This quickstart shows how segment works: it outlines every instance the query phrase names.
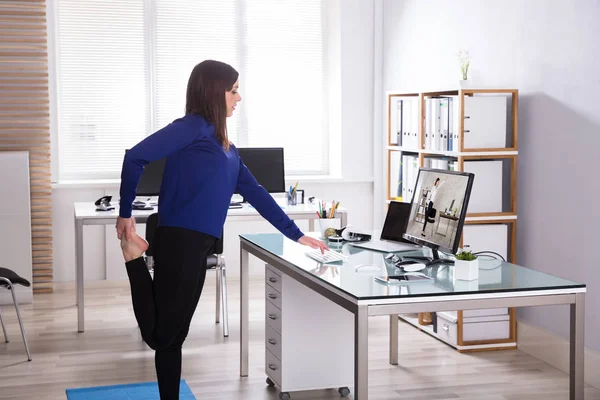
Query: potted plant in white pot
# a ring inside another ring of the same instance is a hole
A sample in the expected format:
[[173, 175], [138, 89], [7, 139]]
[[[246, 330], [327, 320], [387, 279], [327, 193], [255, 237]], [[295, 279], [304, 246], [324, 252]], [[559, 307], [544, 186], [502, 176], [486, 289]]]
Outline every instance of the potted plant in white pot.
[[456, 254], [456, 258], [454, 264], [454, 278], [458, 280], [464, 280], [469, 281], [473, 280], [478, 279], [479, 266], [478, 257], [470, 251], [462, 251]]

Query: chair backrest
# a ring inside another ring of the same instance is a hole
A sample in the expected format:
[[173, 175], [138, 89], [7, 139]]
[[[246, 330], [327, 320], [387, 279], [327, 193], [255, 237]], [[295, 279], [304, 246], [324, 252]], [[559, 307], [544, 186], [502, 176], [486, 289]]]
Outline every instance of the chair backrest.
[[[152, 247], [153, 239], [159, 222], [158, 213], [152, 213], [148, 218], [146, 225], [146, 229], [145, 238], [149, 245], [149, 246], [146, 252], [146, 256], [153, 256], [153, 252]], [[223, 239], [222, 237], [216, 242], [213, 253], [216, 254], [223, 254]]]
[[[14, 284], [19, 284], [28, 287], [30, 286], [30, 282], [26, 279], [21, 277], [13, 271], [9, 269], [0, 267], [0, 276], [9, 280]], [[8, 284], [4, 280], [0, 280], [0, 286], [8, 286]]]
[[146, 256], [153, 256], [152, 246], [154, 237], [158, 224], [158, 213], [152, 213], [148, 218], [146, 225], [146, 229], [145, 238], [149, 245], [146, 251]]

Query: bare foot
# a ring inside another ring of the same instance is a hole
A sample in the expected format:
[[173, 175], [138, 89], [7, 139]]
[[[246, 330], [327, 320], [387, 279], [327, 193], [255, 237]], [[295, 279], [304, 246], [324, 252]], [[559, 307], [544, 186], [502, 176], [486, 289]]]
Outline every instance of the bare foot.
[[136, 233], [133, 233], [132, 240], [127, 241], [125, 233], [122, 235], [121, 244], [122, 251], [126, 262], [131, 261], [142, 256], [149, 246], [146, 240], [140, 236]]

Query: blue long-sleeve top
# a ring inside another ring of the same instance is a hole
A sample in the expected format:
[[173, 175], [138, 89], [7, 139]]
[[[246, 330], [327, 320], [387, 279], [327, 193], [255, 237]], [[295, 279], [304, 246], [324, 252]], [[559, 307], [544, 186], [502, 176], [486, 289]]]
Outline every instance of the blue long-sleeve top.
[[132, 204], [135, 199], [137, 186], [145, 165], [153, 161], [167, 157], [159, 197], [158, 209], [160, 225], [185, 228], [221, 238], [223, 228], [232, 196], [236, 190], [268, 221], [287, 237], [296, 241], [304, 235], [297, 226], [285, 213], [272, 197], [256, 180], [240, 158], [236, 147], [231, 143], [229, 151], [225, 150], [215, 136], [215, 127], [199, 115], [190, 114], [176, 120], [143, 140], [126, 152], [121, 173], [120, 200], [119, 216], [129, 218], [132, 212]]

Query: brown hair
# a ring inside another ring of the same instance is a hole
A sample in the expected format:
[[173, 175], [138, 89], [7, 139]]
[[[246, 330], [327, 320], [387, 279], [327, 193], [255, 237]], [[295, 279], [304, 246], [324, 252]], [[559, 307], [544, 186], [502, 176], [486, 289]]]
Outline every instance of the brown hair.
[[191, 114], [198, 114], [215, 126], [215, 134], [218, 139], [226, 150], [229, 150], [229, 142], [226, 125], [227, 111], [226, 107], [225, 92], [230, 91], [237, 80], [239, 75], [235, 69], [226, 63], [212, 60], [205, 60], [194, 67], [189, 78], [186, 95], [186, 115]]

